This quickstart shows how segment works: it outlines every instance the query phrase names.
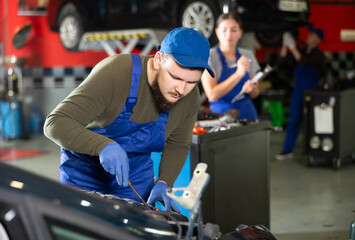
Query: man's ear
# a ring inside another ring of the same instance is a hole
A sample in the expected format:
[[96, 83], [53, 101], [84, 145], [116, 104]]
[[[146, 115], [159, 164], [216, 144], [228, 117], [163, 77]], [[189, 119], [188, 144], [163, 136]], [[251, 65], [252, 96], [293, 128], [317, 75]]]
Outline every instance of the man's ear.
[[154, 60], [154, 69], [157, 70], [160, 68], [162, 62], [163, 54], [162, 52], [158, 51], [155, 53]]

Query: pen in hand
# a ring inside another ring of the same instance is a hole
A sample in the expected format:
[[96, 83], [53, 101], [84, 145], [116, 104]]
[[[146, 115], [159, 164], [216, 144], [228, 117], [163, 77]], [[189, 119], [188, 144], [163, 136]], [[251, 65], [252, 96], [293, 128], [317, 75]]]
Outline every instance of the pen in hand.
[[[233, 68], [237, 67], [237, 63], [238, 62], [234, 63], [228, 66], [229, 68]], [[251, 64], [252, 60], [253, 59], [248, 59]]]

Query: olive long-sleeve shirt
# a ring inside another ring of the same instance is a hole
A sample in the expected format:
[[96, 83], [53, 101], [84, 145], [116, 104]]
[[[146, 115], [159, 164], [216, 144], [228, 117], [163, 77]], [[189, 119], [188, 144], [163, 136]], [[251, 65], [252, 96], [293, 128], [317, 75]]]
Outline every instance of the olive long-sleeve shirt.
[[[92, 132], [88, 128], [104, 127], [112, 123], [120, 113], [129, 95], [132, 70], [132, 62], [130, 54], [121, 54], [108, 57], [103, 60], [95, 66], [89, 76], [47, 116], [44, 127], [44, 132], [46, 136], [63, 148], [73, 151], [86, 154], [98, 156], [104, 147], [113, 140], [99, 134]], [[165, 131], [165, 144], [159, 169], [159, 179], [167, 182], [169, 186], [172, 186], [179, 174], [185, 162], [190, 145], [192, 141], [192, 130], [196, 119], [199, 106], [199, 91], [196, 86], [190, 93], [183, 98], [171, 109]], [[147, 70], [147, 61], [153, 56], [141, 56], [142, 64], [142, 68], [140, 82], [137, 95], [137, 103], [134, 108], [130, 121], [138, 123], [145, 123], [157, 120], [160, 111], [155, 102], [151, 88], [148, 81]]]

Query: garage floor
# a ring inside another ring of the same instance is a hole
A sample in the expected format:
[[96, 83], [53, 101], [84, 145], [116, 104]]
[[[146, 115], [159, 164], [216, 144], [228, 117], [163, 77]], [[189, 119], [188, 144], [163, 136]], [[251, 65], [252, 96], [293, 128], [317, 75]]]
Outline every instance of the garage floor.
[[[351, 222], [355, 219], [355, 213], [351, 211], [355, 209], [355, 166], [350, 159], [345, 159], [342, 163], [342, 168], [337, 171], [333, 170], [329, 160], [319, 158], [314, 167], [306, 167], [306, 162], [302, 154], [302, 135], [298, 140], [293, 159], [278, 161], [274, 159], [274, 155], [280, 151], [284, 136], [284, 132], [271, 132], [270, 137], [270, 151], [271, 201], [271, 231], [277, 235], [280, 240], [301, 240], [349, 239], [349, 231]], [[4, 162], [59, 181], [59, 147], [42, 135], [36, 135], [27, 140], [14, 140], [8, 141], [0, 140], [0, 147], [5, 148], [10, 156], [8, 159], [15, 158]], [[38, 151], [31, 154], [22, 153], [15, 151], [20, 149]], [[14, 151], [7, 151], [12, 148]]]

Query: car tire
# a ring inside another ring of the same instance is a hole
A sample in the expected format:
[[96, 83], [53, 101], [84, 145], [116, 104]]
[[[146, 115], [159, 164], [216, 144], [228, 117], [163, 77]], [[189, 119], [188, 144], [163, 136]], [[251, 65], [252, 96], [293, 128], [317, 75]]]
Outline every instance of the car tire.
[[84, 31], [83, 28], [83, 22], [81, 17], [74, 4], [70, 3], [63, 7], [58, 16], [58, 27], [61, 44], [63, 45], [63, 47], [69, 51], [78, 51], [79, 46], [82, 35]]
[[186, 27], [193, 28], [197, 30], [203, 34], [209, 41], [211, 46], [214, 46], [217, 42], [217, 38], [215, 34], [215, 28], [216, 20], [219, 14], [217, 7], [213, 1], [209, 0], [191, 0], [186, 2], [183, 6], [181, 10], [180, 19], [181, 26]]
[[282, 36], [283, 32], [262, 31], [256, 31], [255, 34], [257, 39], [262, 46], [266, 48], [280, 48], [282, 45]]

